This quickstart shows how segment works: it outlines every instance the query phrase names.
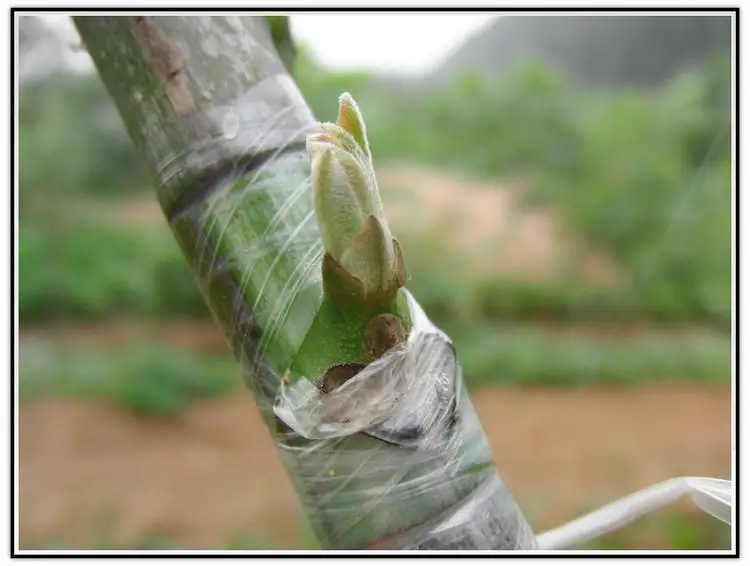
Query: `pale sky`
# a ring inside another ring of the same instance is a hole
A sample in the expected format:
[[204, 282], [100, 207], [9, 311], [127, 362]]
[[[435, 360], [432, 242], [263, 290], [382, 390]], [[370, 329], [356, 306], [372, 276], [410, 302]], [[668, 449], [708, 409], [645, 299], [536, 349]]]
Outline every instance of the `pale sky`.
[[362, 68], [390, 72], [425, 72], [463, 39], [497, 17], [490, 14], [463, 14], [457, 13], [435, 14], [374, 14], [325, 14], [290, 17], [292, 32], [297, 40], [308, 45], [321, 61], [331, 68], [340, 69]]
[[[291, 16], [290, 20], [295, 40], [306, 45], [324, 65], [337, 70], [362, 69], [393, 73], [413, 73], [426, 72], [464, 38], [486, 25], [498, 16], [477, 13], [409, 14], [358, 13], [354, 14], [318, 14]], [[68, 16], [43, 16], [46, 22], [62, 32], [72, 41], [76, 40], [77, 34]], [[78, 68], [90, 68], [90, 61], [86, 53], [71, 53], [71, 59]]]

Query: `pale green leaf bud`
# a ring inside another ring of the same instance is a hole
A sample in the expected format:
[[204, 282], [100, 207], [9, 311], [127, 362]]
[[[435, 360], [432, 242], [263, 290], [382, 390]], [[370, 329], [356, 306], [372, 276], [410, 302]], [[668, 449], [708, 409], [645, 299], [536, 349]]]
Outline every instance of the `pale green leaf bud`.
[[347, 95], [342, 95], [338, 124], [321, 124], [323, 132], [308, 136], [307, 148], [312, 164], [312, 184], [316, 217], [328, 259], [324, 263], [324, 287], [328, 294], [361, 300], [376, 301], [386, 300], [392, 297], [405, 280], [402, 251], [391, 235], [388, 225], [383, 216], [382, 206], [367, 144], [364, 123], [353, 99]]

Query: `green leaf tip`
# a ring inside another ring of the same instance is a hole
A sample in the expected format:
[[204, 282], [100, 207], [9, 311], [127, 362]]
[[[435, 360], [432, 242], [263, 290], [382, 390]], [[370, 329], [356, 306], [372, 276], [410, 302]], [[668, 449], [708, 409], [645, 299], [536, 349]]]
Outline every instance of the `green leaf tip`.
[[339, 97], [339, 111], [336, 124], [349, 133], [364, 151], [366, 155], [370, 156], [369, 144], [367, 139], [365, 122], [357, 104], [353, 97], [347, 91]]

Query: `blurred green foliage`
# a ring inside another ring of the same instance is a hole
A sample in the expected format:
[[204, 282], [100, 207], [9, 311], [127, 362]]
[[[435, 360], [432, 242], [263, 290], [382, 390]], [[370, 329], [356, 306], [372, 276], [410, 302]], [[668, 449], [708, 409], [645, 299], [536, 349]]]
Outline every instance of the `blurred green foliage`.
[[671, 510], [661, 511], [589, 543], [582, 548], [591, 551], [632, 549], [653, 550], [670, 550], [677, 549], [685, 551], [698, 550], [732, 550], [731, 530], [722, 522], [707, 514], [682, 513]]
[[[22, 324], [36, 323], [48, 320], [100, 320], [116, 315], [144, 318], [173, 317], [206, 318], [209, 312], [181, 252], [166, 226], [141, 227], [137, 230], [96, 221], [80, 221], [63, 232], [22, 222], [19, 232], [19, 311]], [[479, 280], [450, 269], [450, 263], [431, 269], [412, 269], [409, 288], [437, 324], [446, 325], [458, 320], [505, 321], [543, 318], [565, 321], [625, 321], [645, 319], [662, 322], [707, 322], [725, 328], [723, 317], [699, 305], [681, 301], [680, 288], [665, 286], [666, 295], [659, 295], [655, 281], [642, 292], [594, 289], [575, 279], [564, 279], [545, 282], [523, 282], [504, 279]], [[407, 255], [416, 258], [434, 257], [440, 251], [408, 237], [401, 238]], [[720, 315], [728, 313], [728, 305], [721, 305]]]
[[[444, 328], [454, 339], [469, 388], [499, 384], [506, 386], [583, 386], [597, 384], [629, 386], [644, 382], [663, 383], [678, 379], [725, 386], [730, 367], [729, 340], [724, 334], [712, 333], [691, 337], [654, 332], [629, 340], [607, 340], [606, 332], [599, 332], [600, 338], [541, 331], [531, 326], [465, 326], [455, 325]], [[108, 401], [126, 410], [142, 415], [168, 417], [178, 415], [194, 401], [228, 393], [241, 384], [234, 362], [227, 357], [213, 358], [201, 353], [154, 343], [96, 350], [84, 348], [68, 350], [42, 340], [26, 340], [21, 347], [19, 393], [22, 401], [46, 395], [60, 395]]]
[[[688, 347], [678, 338], [648, 336], [646, 340], [610, 344], [588, 338], [572, 340], [506, 324], [531, 319], [622, 321], [633, 320], [710, 322], [728, 328], [731, 282], [730, 229], [731, 167], [726, 83], [729, 69], [720, 60], [676, 78], [658, 91], [581, 92], [542, 65], [532, 64], [499, 82], [466, 75], [451, 87], [436, 90], [382, 81], [363, 73], [335, 74], [322, 70], [301, 50], [295, 69], [299, 86], [318, 117], [334, 119], [339, 93], [349, 90], [358, 99], [366, 116], [376, 165], [391, 161], [418, 162], [462, 170], [478, 176], [523, 179], [530, 200], [554, 204], [567, 220], [567, 227], [609, 251], [627, 271], [628, 286], [623, 290], [595, 290], [573, 277], [531, 284], [507, 279], [480, 280], [469, 277], [444, 257], [438, 234], [430, 243], [405, 236], [402, 243], [413, 266], [409, 286], [431, 317], [455, 339], [470, 383], [583, 385], [597, 381], [618, 383], [679, 378], [725, 383], [730, 370], [727, 335], [715, 334]], [[148, 189], [134, 152], [97, 77], [33, 83], [21, 89], [20, 143], [21, 219], [19, 245], [19, 309], [22, 325], [56, 319], [206, 317], [210, 316], [180, 250], [164, 222], [134, 226], [112, 221], [123, 195]], [[124, 352], [90, 359], [83, 353], [41, 369], [24, 355], [22, 393], [52, 390], [112, 398], [123, 407], [151, 414], [175, 414], [192, 399], [228, 389], [198, 380], [214, 371], [182, 353]]]
[[726, 386], [730, 370], [730, 343], [726, 336], [714, 332], [690, 338], [667, 332], [652, 331], [635, 338], [627, 339], [601, 329], [586, 335], [567, 335], [564, 331], [557, 333], [552, 330], [542, 331], [537, 327], [525, 325], [492, 326], [486, 325], [449, 325], [444, 328], [454, 340], [467, 383], [471, 387], [501, 383], [505, 386], [561, 386], [579, 387], [589, 385], [634, 385], [640, 383], [661, 383], [673, 380], [692, 380]]
[[[627, 270], [632, 283], [625, 297], [615, 302], [662, 319], [697, 319], [717, 321], [728, 327], [730, 315], [731, 271], [731, 132], [729, 111], [723, 95], [729, 91], [728, 68], [718, 59], [706, 67], [676, 77], [659, 91], [580, 92], [543, 66], [532, 64], [497, 84], [468, 74], [450, 90], [397, 96], [380, 95], [374, 102], [365, 95], [361, 103], [368, 118], [368, 130], [376, 162], [392, 160], [419, 161], [495, 178], [523, 178], [533, 200], [556, 205], [566, 218], [568, 227], [613, 255]], [[564, 300], [556, 304], [564, 310]]]
[[[576, 280], [526, 286], [499, 280], [489, 284], [416, 272], [411, 285], [417, 296], [448, 317], [467, 305], [456, 305], [457, 297], [474, 302], [473, 310], [487, 318], [511, 318], [535, 316], [641, 318], [712, 321], [728, 328], [731, 300], [731, 164], [727, 61], [719, 59], [678, 77], [657, 91], [583, 92], [543, 65], [532, 63], [499, 81], [466, 74], [451, 87], [431, 88], [424, 84], [393, 84], [365, 73], [331, 73], [321, 68], [301, 49], [295, 68], [296, 81], [312, 109], [322, 120], [335, 118], [339, 93], [352, 91], [365, 112], [376, 165], [394, 161], [420, 162], [469, 172], [476, 176], [523, 179], [531, 200], [553, 204], [564, 214], [568, 228], [608, 251], [627, 271], [630, 287], [623, 293], [592, 292]], [[88, 227], [76, 226], [61, 234], [59, 209], [80, 199], [130, 193], [148, 188], [132, 148], [98, 78], [88, 77], [30, 84], [21, 90], [20, 135], [22, 320], [69, 316], [99, 317], [124, 310], [141, 314], [206, 314], [174, 245], [135, 234], [92, 233]], [[420, 247], [416, 253], [434, 253]]]
[[19, 174], [21, 214], [35, 213], [35, 205], [42, 205], [50, 199], [57, 201], [77, 195], [95, 195], [99, 197], [121, 194], [147, 187], [147, 181], [132, 144], [125, 132], [124, 126], [98, 76], [65, 76], [27, 84], [20, 89], [18, 122], [19, 128]]
[[540, 192], [564, 211], [570, 223], [591, 240], [608, 250], [628, 268], [634, 281], [633, 292], [649, 303], [661, 306], [664, 312], [692, 312], [701, 317], [723, 317], [728, 324], [731, 286], [731, 165], [729, 116], [725, 119], [708, 104], [709, 84], [703, 75], [693, 73], [680, 77], [656, 95], [629, 93], [612, 100], [596, 100], [582, 118], [581, 157], [571, 175], [547, 175], [539, 184]]
[[163, 345], [141, 346], [95, 351], [67, 351], [45, 342], [25, 342], [21, 349], [19, 391], [20, 398], [24, 400], [44, 395], [60, 395], [87, 399], [106, 400], [125, 410], [141, 415], [155, 417], [172, 417], [180, 413], [196, 400], [219, 396], [228, 392], [241, 382], [234, 363], [225, 357], [218, 359], [194, 355], [186, 350], [171, 349]]
[[103, 222], [79, 221], [63, 230], [48, 230], [37, 224], [22, 222], [19, 231], [19, 310], [22, 323], [54, 319], [101, 319], [116, 313], [149, 317], [176, 315], [207, 317], [208, 310], [178, 246], [165, 226], [137, 230], [107, 225]]

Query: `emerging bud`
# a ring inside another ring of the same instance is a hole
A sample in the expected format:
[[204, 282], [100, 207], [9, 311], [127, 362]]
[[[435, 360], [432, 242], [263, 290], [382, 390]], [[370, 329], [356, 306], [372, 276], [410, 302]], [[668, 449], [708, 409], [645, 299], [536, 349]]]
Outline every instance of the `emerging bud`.
[[384, 216], [366, 136], [365, 126], [355, 102], [347, 93], [341, 96], [338, 124], [321, 124], [323, 132], [308, 136], [307, 147], [312, 165], [312, 182], [316, 215], [326, 253], [323, 262], [323, 280], [325, 293], [338, 302], [358, 301], [383, 302], [393, 298], [406, 277], [402, 251], [398, 242], [392, 236]]

